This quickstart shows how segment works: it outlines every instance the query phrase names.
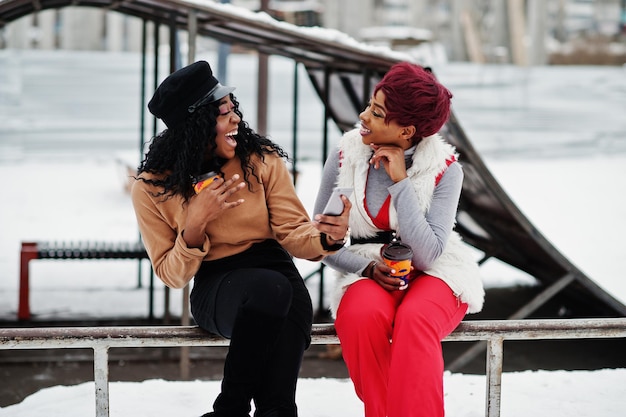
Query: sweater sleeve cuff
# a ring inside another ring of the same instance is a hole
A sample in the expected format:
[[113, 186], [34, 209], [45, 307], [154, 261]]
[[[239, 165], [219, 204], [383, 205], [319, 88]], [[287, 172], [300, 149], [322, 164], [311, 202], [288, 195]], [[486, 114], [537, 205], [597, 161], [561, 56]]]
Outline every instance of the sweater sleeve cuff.
[[342, 248], [343, 248], [346, 242], [345, 240], [341, 241], [338, 243], [331, 245], [328, 244], [327, 240], [327, 236], [324, 232], [320, 234], [320, 239], [322, 247], [325, 251], [333, 252], [337, 251]]
[[204, 240], [201, 248], [192, 248], [188, 247], [186, 242], [183, 237], [184, 229], [177, 237], [175, 244], [181, 252], [186, 254], [190, 258], [204, 258], [208, 253], [210, 249], [210, 244], [207, 234], [204, 235]]

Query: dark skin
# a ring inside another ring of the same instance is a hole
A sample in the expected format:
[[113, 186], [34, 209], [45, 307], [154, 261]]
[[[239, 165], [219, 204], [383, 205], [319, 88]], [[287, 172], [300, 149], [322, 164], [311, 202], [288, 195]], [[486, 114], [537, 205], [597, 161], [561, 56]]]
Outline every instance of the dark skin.
[[349, 213], [352, 206], [348, 198], [342, 195], [341, 198], [344, 204], [344, 208], [341, 214], [337, 216], [318, 214], [314, 217], [313, 225], [321, 232], [326, 233], [327, 237], [327, 242], [329, 245], [333, 245], [343, 240], [343, 239], [347, 232], [349, 217]]
[[[394, 183], [398, 182], [407, 177], [404, 155], [404, 148], [394, 145], [381, 145], [369, 144], [375, 152], [369, 162], [378, 170], [382, 165]], [[370, 274], [371, 278], [387, 291], [403, 290], [407, 287], [405, 283], [402, 279], [389, 276], [396, 272], [382, 262], [376, 262], [373, 266]], [[413, 265], [410, 269], [413, 270]]]
[[[230, 197], [247, 185], [243, 182], [238, 182], [240, 176], [236, 174], [231, 178], [227, 180], [220, 178], [213, 182], [199, 194], [191, 198], [188, 211], [184, 237], [189, 247], [200, 247], [204, 240], [204, 231], [208, 223], [218, 217], [225, 211], [243, 204], [245, 200], [241, 199], [229, 201]], [[333, 245], [342, 240], [348, 227], [348, 220], [351, 203], [345, 196], [341, 196], [344, 206], [343, 212], [338, 216], [324, 215], [320, 214], [316, 215], [313, 223], [320, 232], [326, 233], [328, 245]]]
[[[246, 182], [240, 181], [240, 176], [236, 174], [228, 179], [219, 178], [198, 194], [191, 197], [189, 201], [185, 230], [183, 237], [188, 247], [201, 247], [204, 241], [204, 231], [209, 223], [223, 214], [227, 210], [245, 203], [243, 199], [238, 199], [231, 201], [230, 197], [246, 186]], [[219, 103], [220, 112], [216, 119], [216, 130], [215, 147], [208, 150], [214, 151], [217, 156], [225, 160], [234, 158], [237, 145], [235, 138], [241, 118], [235, 111], [235, 107], [229, 95], [221, 99]], [[351, 204], [343, 195], [344, 209], [340, 216], [317, 215], [312, 223], [319, 231], [326, 234], [327, 245], [331, 246], [343, 240], [348, 228], [348, 221]]]
[[235, 174], [232, 178], [225, 180], [220, 177], [199, 193], [191, 198], [189, 203], [186, 223], [184, 235], [184, 239], [188, 247], [201, 247], [204, 241], [205, 230], [209, 222], [217, 218], [225, 211], [238, 206], [244, 203], [244, 199], [238, 199], [234, 201], [228, 201], [226, 200], [238, 191], [246, 186], [245, 182], [237, 182], [239, 179], [239, 175]]
[[[414, 126], [402, 126], [394, 120], [386, 120], [387, 111], [385, 103], [385, 93], [379, 89], [372, 97], [366, 108], [359, 116], [361, 123], [361, 132], [363, 143], [369, 145], [373, 152], [369, 162], [375, 169], [383, 168], [394, 183], [401, 181], [407, 177], [404, 151], [415, 145], [413, 138], [416, 130]], [[402, 279], [390, 276], [394, 271], [388, 266], [382, 262], [371, 262], [365, 270], [364, 275], [371, 278], [387, 291], [403, 290], [408, 287]]]

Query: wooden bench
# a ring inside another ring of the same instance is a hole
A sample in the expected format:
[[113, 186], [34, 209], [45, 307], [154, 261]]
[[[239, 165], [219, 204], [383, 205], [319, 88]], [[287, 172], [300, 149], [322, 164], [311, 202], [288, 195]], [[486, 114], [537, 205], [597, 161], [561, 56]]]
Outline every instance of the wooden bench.
[[[149, 258], [142, 242], [115, 242], [93, 241], [63, 242], [37, 241], [33, 242], [22, 242], [21, 246], [20, 263], [19, 294], [17, 320], [30, 320], [31, 316], [30, 308], [29, 273], [29, 265], [30, 261], [39, 259], [70, 260], [124, 259], [139, 260], [138, 287], [141, 287], [141, 261]], [[153, 318], [153, 271], [150, 267], [150, 292], [149, 319]]]

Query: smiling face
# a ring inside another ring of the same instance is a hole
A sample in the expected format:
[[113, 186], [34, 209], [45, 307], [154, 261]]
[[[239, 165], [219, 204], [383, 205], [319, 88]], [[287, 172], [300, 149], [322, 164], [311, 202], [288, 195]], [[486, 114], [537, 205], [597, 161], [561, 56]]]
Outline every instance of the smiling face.
[[367, 106], [359, 116], [361, 122], [360, 131], [363, 143], [367, 145], [371, 144], [382, 145], [395, 145], [407, 150], [414, 144], [410, 139], [414, 130], [413, 126], [407, 127], [400, 126], [394, 119], [386, 123], [387, 110], [385, 106], [385, 95], [380, 89], [371, 99]]
[[231, 101], [230, 94], [219, 100], [219, 114], [216, 119], [216, 135], [215, 142], [216, 146], [215, 153], [218, 157], [229, 160], [235, 156], [235, 149], [237, 145], [236, 136], [238, 132], [238, 125], [242, 119], [235, 113], [235, 104]]

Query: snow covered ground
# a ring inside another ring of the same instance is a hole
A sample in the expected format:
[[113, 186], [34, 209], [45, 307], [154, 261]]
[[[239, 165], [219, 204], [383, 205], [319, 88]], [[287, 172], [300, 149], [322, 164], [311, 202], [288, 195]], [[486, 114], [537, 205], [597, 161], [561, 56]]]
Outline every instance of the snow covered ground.
[[[626, 369], [609, 369], [597, 371], [551, 371], [504, 373], [502, 381], [501, 417], [526, 417], [530, 416], [553, 417], [622, 417], [625, 391]], [[212, 401], [219, 392], [219, 381], [172, 382], [161, 380], [150, 380], [141, 383], [115, 382], [110, 387], [110, 417], [199, 416], [211, 409]], [[75, 386], [56, 386], [39, 391], [19, 404], [0, 409], [0, 417], [89, 417], [95, 415], [95, 396], [93, 383], [85, 383]], [[351, 382], [343, 379], [300, 379], [297, 392], [297, 399], [300, 417], [363, 417], [362, 406], [354, 393]], [[485, 376], [446, 373], [444, 377], [446, 415], [457, 417], [485, 417]]]

